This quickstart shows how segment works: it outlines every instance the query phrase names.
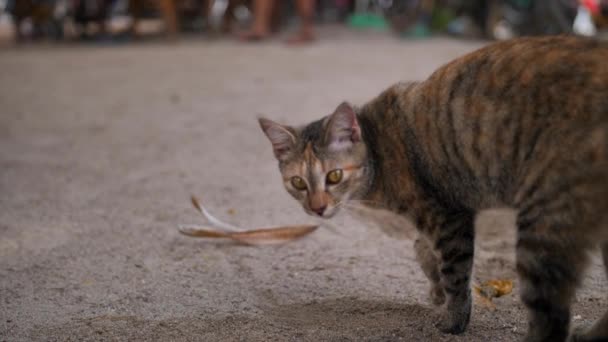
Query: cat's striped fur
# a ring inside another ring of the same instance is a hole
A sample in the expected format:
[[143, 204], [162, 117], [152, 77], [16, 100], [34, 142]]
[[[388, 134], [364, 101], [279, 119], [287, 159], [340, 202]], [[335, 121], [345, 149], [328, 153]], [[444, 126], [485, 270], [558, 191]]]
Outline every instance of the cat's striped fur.
[[[444, 305], [436, 326], [444, 332], [461, 333], [468, 325], [471, 309], [470, 278], [474, 252], [474, 219], [477, 212], [490, 207], [507, 206], [517, 209], [517, 269], [522, 283], [521, 296], [530, 313], [527, 341], [563, 341], [569, 334], [570, 305], [591, 249], [600, 245], [608, 272], [608, 45], [591, 40], [567, 37], [517, 39], [488, 46], [445, 65], [423, 82], [396, 84], [359, 109], [344, 103], [331, 115], [302, 128], [292, 128], [261, 118], [260, 123], [273, 144], [288, 191], [312, 214], [331, 217], [343, 202], [354, 199], [383, 207], [414, 219], [421, 236], [414, 244], [423, 269], [432, 283], [431, 295], [435, 304]], [[601, 318], [590, 330], [572, 337], [581, 340], [608, 339], [608, 312]], [[351, 166], [339, 184], [329, 185], [325, 180], [328, 171]], [[308, 186], [305, 191], [294, 189], [289, 182], [293, 176], [302, 177]]]

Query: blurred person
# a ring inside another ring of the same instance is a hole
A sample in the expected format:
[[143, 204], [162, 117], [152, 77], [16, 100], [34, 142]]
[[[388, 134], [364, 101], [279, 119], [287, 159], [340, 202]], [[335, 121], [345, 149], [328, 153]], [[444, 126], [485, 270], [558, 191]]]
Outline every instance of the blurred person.
[[[132, 35], [136, 35], [137, 26], [146, 11], [151, 8], [159, 11], [164, 22], [168, 36], [174, 38], [177, 34], [182, 26], [182, 21], [189, 18], [181, 18], [179, 14], [189, 14], [191, 22], [198, 11], [202, 18], [205, 26], [208, 26], [209, 18], [214, 1], [212, 0], [129, 0], [128, 5], [128, 11], [132, 19], [130, 27], [130, 31]], [[187, 11], [181, 11], [185, 9]]]
[[338, 19], [341, 21], [345, 21], [355, 10], [355, 1], [351, 0], [334, 0], [335, 6], [337, 7], [338, 11]]
[[245, 0], [229, 0], [227, 6], [223, 15], [220, 28], [221, 32], [226, 33], [232, 32], [233, 26], [236, 20], [236, 9], [240, 6], [245, 6], [249, 8], [251, 7], [251, 1]]
[[54, 19], [54, 13], [56, 2], [55, 0], [9, 0], [6, 5], [7, 12], [12, 15], [13, 22], [15, 33], [15, 42], [20, 43], [26, 39], [24, 32], [23, 24], [26, 19], [30, 19], [32, 24], [31, 38], [38, 39], [44, 37], [53, 36], [57, 39], [61, 37], [62, 32], [59, 25]]
[[107, 33], [106, 22], [107, 20], [115, 0], [72, 0], [72, 6], [74, 17], [74, 21], [80, 34], [80, 39], [87, 39], [91, 37], [89, 34], [89, 25], [94, 22], [97, 26], [97, 30], [96, 37], [105, 37]]
[[[273, 0], [253, 0], [253, 10], [254, 20], [251, 28], [247, 31], [239, 35], [240, 39], [246, 41], [258, 41], [268, 38], [271, 34], [271, 30], [272, 16], [277, 2]], [[296, 0], [296, 8], [301, 21], [299, 31], [286, 41], [290, 44], [300, 44], [312, 42], [315, 38], [313, 25], [315, 10], [315, 0]]]

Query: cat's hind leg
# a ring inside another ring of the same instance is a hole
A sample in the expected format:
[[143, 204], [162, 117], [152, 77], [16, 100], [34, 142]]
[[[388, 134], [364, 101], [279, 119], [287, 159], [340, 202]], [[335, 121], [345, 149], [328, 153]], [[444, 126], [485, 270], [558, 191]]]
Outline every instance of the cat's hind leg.
[[561, 212], [555, 217], [539, 214], [549, 212], [550, 208], [544, 207], [521, 211], [517, 219], [518, 231], [518, 236], [516, 248], [517, 260], [516, 266], [521, 282], [521, 299], [528, 309], [529, 314], [526, 341], [565, 341], [568, 335], [570, 319], [570, 305], [586, 263], [588, 246], [586, 242], [576, 238], [575, 227], [568, 225]]
[[435, 253], [427, 238], [423, 236], [419, 236], [414, 243], [414, 248], [416, 252], [416, 256], [420, 266], [424, 273], [431, 283], [429, 294], [431, 301], [434, 305], [442, 305], [445, 301], [445, 295], [443, 287], [440, 284], [439, 259]]
[[[572, 335], [570, 339], [571, 342], [593, 342], [608, 341], [608, 309], [599, 320], [597, 320], [590, 328], [586, 329], [577, 329]], [[601, 246], [601, 251], [602, 253], [604, 266], [607, 278], [608, 278], [608, 241]]]

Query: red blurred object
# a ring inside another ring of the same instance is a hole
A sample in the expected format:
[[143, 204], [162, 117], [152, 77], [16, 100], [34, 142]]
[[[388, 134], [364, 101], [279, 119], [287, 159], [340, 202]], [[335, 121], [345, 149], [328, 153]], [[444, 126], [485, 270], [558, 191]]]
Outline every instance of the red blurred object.
[[580, 0], [580, 3], [588, 9], [592, 15], [598, 15], [600, 12], [600, 5], [599, 0]]

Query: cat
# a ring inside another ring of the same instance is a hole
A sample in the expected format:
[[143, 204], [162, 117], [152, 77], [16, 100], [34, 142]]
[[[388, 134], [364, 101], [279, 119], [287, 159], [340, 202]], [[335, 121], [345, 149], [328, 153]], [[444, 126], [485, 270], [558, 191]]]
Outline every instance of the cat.
[[[474, 218], [478, 211], [494, 207], [510, 207], [517, 210], [516, 268], [521, 282], [521, 298], [529, 313], [526, 341], [565, 341], [569, 336], [570, 306], [591, 250], [599, 246], [608, 272], [608, 44], [582, 38], [557, 36], [518, 39], [492, 44], [455, 60], [440, 68], [425, 81], [395, 84], [360, 108], [345, 102], [339, 105], [332, 114], [298, 129], [263, 118], [259, 119], [260, 126], [272, 144], [286, 190], [312, 215], [329, 219], [350, 202], [386, 209], [409, 218], [416, 224], [419, 236], [414, 245], [422, 269], [432, 284], [430, 294], [433, 304], [441, 305], [436, 326], [444, 333], [460, 334], [467, 328], [471, 314], [470, 280], [474, 251]], [[591, 328], [574, 331], [569, 338], [578, 341], [598, 341], [608, 339], [608, 315], [607, 311]]]

